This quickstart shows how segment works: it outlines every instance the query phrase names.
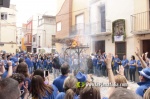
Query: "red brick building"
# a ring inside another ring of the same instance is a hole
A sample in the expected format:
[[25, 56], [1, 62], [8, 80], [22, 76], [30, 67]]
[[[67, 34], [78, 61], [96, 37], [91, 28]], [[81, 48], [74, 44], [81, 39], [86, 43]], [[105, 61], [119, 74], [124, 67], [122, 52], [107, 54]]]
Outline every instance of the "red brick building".
[[[71, 32], [72, 18], [72, 13], [69, 12], [72, 12], [72, 0], [65, 0], [61, 6], [59, 11], [56, 16], [56, 38], [58, 38], [62, 39], [63, 37], [63, 39], [68, 37], [70, 32]], [[58, 52], [60, 52], [64, 49], [61, 48], [63, 48], [63, 44], [56, 43], [56, 48]]]
[[26, 50], [27, 52], [31, 52], [32, 44], [32, 20], [31, 20], [27, 22], [26, 27], [26, 31], [24, 35], [25, 40], [24, 45], [26, 46]]

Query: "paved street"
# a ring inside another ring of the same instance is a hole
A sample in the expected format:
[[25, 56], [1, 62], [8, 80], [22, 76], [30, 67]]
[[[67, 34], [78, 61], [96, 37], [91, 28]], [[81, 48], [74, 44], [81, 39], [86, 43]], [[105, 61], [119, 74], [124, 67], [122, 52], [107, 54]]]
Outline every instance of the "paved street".
[[[108, 83], [108, 78], [102, 77], [93, 76], [94, 80], [94, 82], [104, 83]], [[108, 87], [100, 87], [101, 94], [102, 98], [104, 96], [106, 96], [106, 94], [108, 91]], [[129, 86], [130, 89], [134, 91], [135, 91], [138, 86], [136, 83], [128, 82]], [[50, 74], [51, 82], [52, 83], [54, 79], [52, 75], [53, 74]]]

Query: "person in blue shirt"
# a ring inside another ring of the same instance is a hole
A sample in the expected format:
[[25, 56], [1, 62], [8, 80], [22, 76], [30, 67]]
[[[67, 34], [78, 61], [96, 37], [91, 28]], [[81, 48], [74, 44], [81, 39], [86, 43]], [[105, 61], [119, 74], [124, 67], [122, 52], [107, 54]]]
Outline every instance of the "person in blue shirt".
[[99, 78], [100, 75], [100, 71], [101, 65], [100, 56], [98, 56], [96, 69], [96, 73]]
[[[16, 72], [17, 73], [23, 74], [25, 76], [24, 83], [25, 84], [26, 82], [28, 86], [28, 90], [30, 90], [31, 82], [31, 81], [28, 70], [28, 66], [25, 62], [21, 62], [17, 67]], [[22, 89], [24, 89], [23, 86]]]
[[47, 69], [51, 74], [52, 72], [52, 56], [51, 58], [47, 58]]
[[117, 74], [116, 70], [119, 70], [119, 65], [121, 61], [118, 57], [118, 55], [115, 55], [115, 58], [113, 60], [114, 64], [113, 69], [115, 76]]
[[[49, 85], [45, 84], [43, 78], [39, 75], [34, 75], [31, 81], [31, 88], [30, 92], [32, 95], [32, 99], [56, 99], [56, 97], [58, 93], [57, 88], [55, 86], [51, 85]], [[38, 86], [40, 87], [37, 87]]]
[[43, 65], [44, 69], [46, 69], [48, 65], [47, 58], [45, 57], [43, 61]]
[[140, 76], [139, 70], [140, 71], [143, 69], [141, 63], [139, 59], [137, 62], [138, 72]]
[[101, 68], [102, 72], [102, 76], [105, 76], [106, 78], [106, 65], [105, 60], [105, 56], [103, 55], [100, 61], [101, 61], [102, 65], [101, 63], [102, 70]]
[[64, 63], [61, 67], [61, 71], [62, 75], [58, 76], [55, 80], [54, 78], [53, 84], [58, 88], [59, 92], [64, 92], [64, 87], [63, 89], [64, 80], [67, 78], [69, 71], [70, 73], [69, 66], [67, 63]]
[[96, 76], [96, 71], [97, 59], [96, 55], [95, 55], [92, 61], [93, 63], [93, 71]]
[[28, 55], [25, 55], [25, 61], [28, 66], [29, 72], [31, 75], [32, 71], [32, 61], [30, 60], [31, 59], [26, 56]]
[[33, 76], [38, 75], [42, 77], [43, 79], [44, 84], [49, 85], [47, 86], [52, 86], [53, 88], [53, 90], [55, 98], [53, 99], [56, 99], [56, 97], [59, 92], [56, 86], [52, 84], [49, 84], [50, 80], [49, 82], [50, 79], [46, 79], [49, 78], [49, 75], [45, 77], [44, 74], [44, 70], [40, 69], [38, 69], [34, 71]]
[[43, 69], [43, 66], [42, 61], [40, 57], [38, 57], [37, 64], [37, 69]]
[[[72, 99], [79, 99], [77, 95], [76, 96], [76, 92], [74, 92], [77, 88], [76, 85], [78, 83], [77, 79], [73, 76], [69, 76], [65, 79], [64, 84], [64, 88], [65, 92], [61, 92], [57, 95], [56, 99], [66, 99], [64, 98], [69, 99], [68, 95], [69, 96], [75, 97]], [[74, 94], [71, 93], [73, 92]]]
[[150, 68], [148, 67], [143, 69], [141, 70], [143, 71], [139, 71], [140, 75], [139, 77], [140, 81], [141, 82], [136, 83], [140, 86], [136, 89], [136, 94], [140, 95], [142, 98], [144, 94], [147, 89], [150, 88]]
[[[6, 68], [3, 74], [2, 75], [2, 79], [4, 79], [11, 76], [13, 72], [12, 62], [10, 61], [8, 61], [7, 64]], [[4, 60], [1, 65], [4, 67]]]
[[129, 67], [128, 64], [129, 62], [127, 58], [126, 59], [126, 55], [123, 56], [123, 61], [122, 59], [121, 63], [124, 68], [124, 73], [127, 80], [128, 78]]
[[[130, 80], [131, 81], [135, 82], [135, 77], [136, 67], [136, 63], [135, 56], [133, 54], [131, 57], [131, 61], [130, 59], [128, 66], [129, 64], [129, 68]], [[132, 78], [133, 76], [133, 80]]]

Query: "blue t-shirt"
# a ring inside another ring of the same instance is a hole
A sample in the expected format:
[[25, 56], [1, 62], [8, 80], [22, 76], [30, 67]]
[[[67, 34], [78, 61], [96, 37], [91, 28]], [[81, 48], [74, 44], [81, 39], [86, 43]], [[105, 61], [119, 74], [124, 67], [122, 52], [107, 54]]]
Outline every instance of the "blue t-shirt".
[[137, 61], [137, 66], [140, 67], [142, 67], [140, 60]]
[[114, 67], [118, 67], [119, 66], [118, 62], [122, 61], [118, 58], [114, 58]]
[[150, 81], [146, 81], [148, 82], [142, 82], [136, 83], [140, 86], [136, 89], [136, 94], [140, 95], [142, 98], [144, 94], [144, 90], [148, 89], [150, 86]]
[[11, 60], [15, 63], [19, 62], [18, 58], [16, 57], [12, 57]]
[[[130, 60], [129, 64], [135, 64], [136, 62], [136, 60]], [[136, 66], [130, 65], [130, 68], [136, 68]]]
[[52, 83], [51, 87], [52, 85], [53, 90], [52, 94], [51, 94], [46, 91], [46, 96], [39, 98], [42, 99], [56, 99], [56, 97], [58, 93], [58, 90]]
[[[24, 79], [24, 85], [26, 81], [27, 83], [28, 81], [28, 90], [30, 90], [31, 84], [31, 79], [27, 77], [27, 78]], [[21, 90], [24, 90], [24, 87], [22, 85]]]
[[93, 66], [95, 66], [96, 67], [98, 59], [96, 58], [97, 57], [93, 58], [92, 63], [93, 61]]
[[[130, 62], [126, 59], [125, 59], [121, 61], [121, 63], [123, 67]], [[127, 68], [128, 68], [128, 66], [124, 67]]]
[[56, 99], [64, 99], [65, 97], [65, 93], [64, 92], [60, 92], [57, 96]]
[[[58, 94], [56, 98], [57, 99], [65, 99], [65, 94], [66, 93], [62, 92]], [[75, 94], [74, 99], [78, 99], [80, 98], [76, 95]]]
[[102, 66], [106, 66], [104, 59], [103, 57], [102, 59], [100, 59], [101, 64]]
[[25, 61], [29, 68], [30, 67], [32, 66], [32, 62], [29, 58], [25, 58]]
[[43, 62], [43, 65], [46, 66], [47, 66], [47, 62], [46, 58]]
[[53, 82], [54, 85], [58, 88], [59, 92], [64, 92], [64, 91], [63, 87], [64, 81], [65, 80], [67, 76], [60, 75], [62, 76], [57, 77]]
[[8, 71], [5, 71], [2, 75], [2, 79], [5, 79], [7, 77], [8, 73]]

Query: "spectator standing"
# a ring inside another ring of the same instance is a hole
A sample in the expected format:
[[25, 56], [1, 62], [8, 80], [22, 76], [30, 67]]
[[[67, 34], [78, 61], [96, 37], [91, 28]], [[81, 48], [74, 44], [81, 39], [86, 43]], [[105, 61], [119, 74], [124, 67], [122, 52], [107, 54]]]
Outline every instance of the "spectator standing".
[[115, 58], [113, 60], [114, 64], [113, 69], [115, 75], [118, 73], [115, 71], [119, 70], [119, 65], [121, 61], [118, 57], [118, 55], [115, 55]]
[[54, 78], [58, 77], [60, 73], [60, 66], [61, 68], [60, 62], [58, 56], [58, 54], [56, 54], [54, 55], [53, 64], [53, 70]]
[[127, 80], [128, 78], [129, 68], [128, 64], [129, 62], [126, 57], [126, 55], [124, 55], [123, 57], [123, 61], [122, 59], [121, 63], [124, 68], [124, 73]]
[[[136, 61], [134, 56], [132, 54], [131, 59], [131, 61], [130, 59], [128, 66], [129, 64], [129, 68], [130, 80], [131, 82], [135, 82], [135, 78], [136, 66]], [[133, 80], [132, 78], [133, 76]]]
[[61, 67], [61, 73], [63, 74], [54, 79], [53, 84], [58, 88], [59, 92], [64, 92], [64, 87], [63, 89], [64, 80], [67, 78], [69, 71], [70, 73], [69, 66], [67, 63], [64, 63]]

